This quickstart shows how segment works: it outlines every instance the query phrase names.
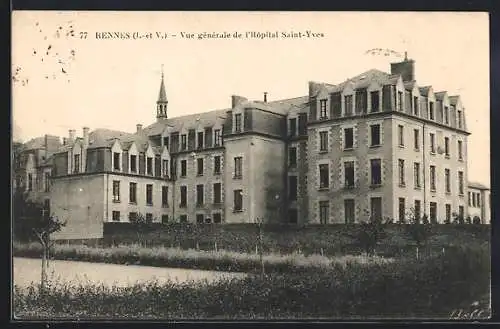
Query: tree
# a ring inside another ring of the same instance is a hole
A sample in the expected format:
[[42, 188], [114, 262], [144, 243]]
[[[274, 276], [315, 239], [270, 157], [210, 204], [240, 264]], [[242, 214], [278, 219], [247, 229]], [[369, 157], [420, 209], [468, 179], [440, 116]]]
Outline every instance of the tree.
[[410, 209], [408, 216], [408, 224], [406, 227], [406, 232], [410, 239], [414, 241], [416, 245], [417, 259], [418, 257], [419, 248], [420, 248], [426, 243], [429, 238], [431, 234], [431, 227], [426, 215], [424, 214], [421, 218], [415, 213], [414, 209]]
[[258, 243], [258, 247], [259, 257], [261, 269], [261, 278], [264, 278], [265, 274], [265, 270], [263, 256], [263, 236], [264, 232], [263, 227], [264, 223], [262, 218], [256, 218], [256, 223], [258, 235], [257, 239]]
[[386, 234], [386, 227], [392, 220], [384, 220], [381, 218], [373, 217], [369, 215], [368, 211], [365, 211], [365, 215], [368, 220], [360, 221], [360, 225], [357, 231], [353, 237], [356, 241], [359, 246], [365, 251], [367, 255], [374, 255], [376, 246], [381, 240], [385, 238]]
[[453, 219], [454, 217], [453, 222], [455, 224], [463, 224], [465, 223], [465, 219], [464, 219], [463, 215], [457, 213], [453, 213]]
[[141, 213], [136, 213], [138, 214], [134, 217], [136, 218], [131, 218], [130, 221], [134, 228], [135, 228], [138, 240], [141, 246], [145, 246], [146, 244], [144, 238], [145, 233], [150, 230], [151, 227], [153, 222], [153, 217], [149, 218]]
[[481, 224], [481, 220], [479, 216], [477, 216], [477, 215], [473, 217], [473, 224]]

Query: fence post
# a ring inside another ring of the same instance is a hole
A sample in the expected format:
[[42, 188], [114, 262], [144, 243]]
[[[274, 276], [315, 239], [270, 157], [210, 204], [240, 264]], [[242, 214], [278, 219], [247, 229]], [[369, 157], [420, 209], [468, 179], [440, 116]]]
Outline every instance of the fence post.
[[416, 258], [418, 261], [419, 257], [419, 249], [417, 245], [416, 250]]
[[196, 250], [199, 251], [200, 247], [199, 249], [199, 244], [197, 240], [196, 245]]
[[255, 248], [255, 254], [258, 254], [258, 246], [256, 243]]
[[215, 252], [219, 251], [218, 250], [217, 245], [217, 241], [215, 241], [214, 244]]
[[320, 250], [321, 256], [324, 256], [324, 251], [322, 247]]

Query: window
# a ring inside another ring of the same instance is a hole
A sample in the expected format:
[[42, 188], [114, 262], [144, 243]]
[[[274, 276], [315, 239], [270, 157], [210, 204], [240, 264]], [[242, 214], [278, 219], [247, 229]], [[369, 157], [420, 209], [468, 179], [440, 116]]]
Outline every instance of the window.
[[149, 175], [153, 175], [153, 158], [151, 157], [147, 157], [146, 161], [147, 173]]
[[345, 223], [347, 224], [356, 222], [355, 221], [355, 200], [353, 199], [345, 199], [344, 202], [344, 211]]
[[481, 196], [478, 192], [477, 197], [477, 207], [480, 207], [481, 205]]
[[168, 223], [169, 219], [169, 216], [167, 214], [163, 214], [161, 217], [161, 220], [163, 224], [164, 224]]
[[404, 146], [404, 127], [402, 125], [398, 125], [398, 136], [399, 146]]
[[74, 173], [79, 173], [80, 169], [80, 154], [75, 154], [74, 157]]
[[289, 219], [288, 217], [288, 222], [292, 224], [296, 224], [298, 221], [298, 210], [293, 208], [292, 208], [290, 209], [289, 209], [288, 213]]
[[320, 99], [320, 119], [326, 119], [327, 117], [327, 101], [326, 99], [322, 99], [321, 101]]
[[215, 139], [214, 144], [215, 147], [220, 146], [222, 145], [221, 138], [222, 140], [221, 135], [221, 131], [220, 129], [216, 129], [214, 132]]
[[416, 116], [420, 115], [419, 114], [419, 107], [418, 96], [414, 96], [413, 99], [413, 114]]
[[476, 207], [476, 193], [472, 193], [472, 206], [475, 207]]
[[297, 176], [290, 176], [288, 177], [289, 181], [289, 200], [293, 201], [297, 200]]
[[116, 152], [114, 152], [113, 155], [113, 166], [114, 170], [120, 170], [120, 153]]
[[348, 188], [353, 188], [355, 185], [355, 172], [354, 161], [346, 161], [348, 162], [344, 162], [345, 183], [345, 187]]
[[436, 189], [435, 168], [436, 170], [435, 166], [431, 165], [430, 168], [430, 187], [431, 191], [435, 191]]
[[319, 204], [319, 211], [320, 223], [323, 224], [327, 224], [329, 221], [329, 201], [320, 201]]
[[234, 197], [234, 203], [233, 208], [235, 212], [237, 212], [242, 211], [243, 205], [243, 192], [240, 188], [239, 190], [235, 190], [233, 191]]
[[181, 160], [181, 177], [186, 177], [187, 173], [187, 160]]
[[113, 181], [112, 190], [113, 188], [113, 202], [120, 202], [120, 181]]
[[297, 151], [296, 147], [290, 147], [289, 150], [289, 167], [291, 168], [295, 168], [297, 164]]
[[459, 160], [463, 160], [462, 142], [462, 141], [459, 140], [457, 143], [458, 143], [458, 158]]
[[415, 218], [420, 219], [421, 209], [421, 201], [419, 200], [415, 200], [414, 205], [414, 214]]
[[464, 176], [462, 171], [459, 171], [458, 174], [459, 191], [459, 194], [462, 195], [464, 194]]
[[403, 111], [403, 92], [399, 91], [398, 92], [398, 107], [399, 111]]
[[381, 144], [380, 133], [380, 125], [378, 124], [374, 125], [371, 125], [370, 127], [371, 135], [370, 133], [371, 139], [370, 147], [371, 146], [378, 146]]
[[148, 205], [152, 205], [153, 203], [153, 185], [151, 184], [147, 184], [146, 187], [146, 204]]
[[46, 172], [45, 174], [44, 172], [45, 182], [45, 192], [49, 192], [50, 190], [50, 173]]
[[436, 151], [435, 146], [435, 135], [436, 134], [430, 133], [430, 151], [433, 155]]
[[325, 189], [329, 187], [329, 165], [327, 164], [320, 164], [319, 167], [320, 188], [325, 188]]
[[468, 192], [468, 206], [472, 206], [472, 192]]
[[444, 123], [448, 125], [449, 123], [449, 109], [446, 105], [444, 108]]
[[460, 205], [459, 208], [459, 216], [460, 218], [464, 218], [464, 206]]
[[197, 224], [203, 224], [204, 222], [204, 215], [202, 214], [197, 214], [196, 216], [196, 220]]
[[415, 188], [419, 188], [421, 187], [420, 178], [420, 163], [415, 162], [414, 165], [414, 186]]
[[137, 183], [132, 182], [130, 183], [129, 184], [129, 202], [134, 204], [137, 203]]
[[180, 215], [179, 220], [180, 223], [187, 223], [188, 221], [188, 219], [187, 215], [183, 214], [184, 215]]
[[450, 156], [449, 149], [449, 139], [450, 138], [446, 137], [444, 139], [445, 152], [445, 156], [448, 157]]
[[344, 131], [344, 149], [352, 149], [353, 147], [354, 142], [353, 133], [354, 128], [345, 128]]
[[289, 119], [289, 123], [290, 135], [291, 137], [295, 137], [297, 134], [297, 119], [295, 118], [291, 118], [293, 119]]
[[203, 149], [204, 143], [204, 136], [203, 132], [198, 132], [198, 136], [197, 141], [198, 142], [197, 147], [199, 149]]
[[119, 222], [120, 220], [120, 211], [112, 211], [112, 220], [115, 222]]
[[130, 222], [134, 222], [137, 218], [137, 212], [129, 212], [129, 220]]
[[451, 191], [450, 175], [450, 171], [449, 169], [445, 169], [445, 191], [448, 193], [452, 192]]
[[378, 91], [374, 91], [370, 93], [371, 101], [371, 112], [379, 112], [380, 108], [379, 107], [380, 98], [379, 100], [379, 93]]
[[345, 100], [344, 104], [345, 108], [345, 116], [352, 116], [353, 112], [353, 96], [351, 95], [347, 95], [349, 96], [344, 96], [344, 100]]
[[419, 130], [420, 129], [414, 129], [414, 149], [418, 151], [420, 148]]
[[183, 208], [187, 207], [187, 187], [185, 186], [180, 186], [180, 207]]
[[166, 161], [165, 158], [162, 162], [163, 174], [164, 177], [167, 177], [168, 175], [168, 167], [169, 163], [167, 159]]
[[199, 206], [203, 206], [204, 202], [204, 185], [200, 184], [196, 186], [196, 205]]
[[216, 223], [220, 223], [222, 222], [221, 217], [222, 217], [220, 213], [214, 213], [213, 216], [213, 222]]
[[130, 170], [132, 173], [136, 173], [137, 171], [137, 156], [135, 155], [131, 155], [130, 158]]
[[382, 218], [382, 198], [380, 197], [373, 197], [370, 199], [371, 219], [374, 220], [381, 220]]
[[149, 222], [153, 222], [153, 214], [151, 213], [146, 213], [146, 221]]
[[405, 186], [405, 164], [403, 159], [398, 159], [399, 177], [399, 185], [401, 186]]
[[234, 160], [234, 178], [239, 179], [243, 178], [242, 177], [242, 164], [243, 158], [241, 157], [235, 157]]
[[451, 206], [450, 204], [446, 204], [445, 207], [445, 216], [446, 222], [451, 222]]
[[404, 222], [405, 220], [405, 198], [399, 198], [398, 208], [399, 220], [400, 222]]
[[237, 113], [239, 114], [235, 114], [235, 132], [241, 132], [241, 127], [242, 129], [241, 124], [242, 126], [241, 114]]
[[168, 205], [168, 186], [162, 186], [162, 205], [163, 207], [167, 207]]
[[163, 137], [163, 145], [167, 147], [168, 149], [170, 146], [169, 139], [168, 135], [167, 137]]
[[219, 156], [215, 156], [214, 159], [214, 175], [217, 175], [221, 173], [221, 157]]
[[381, 172], [381, 160], [379, 159], [372, 159], [370, 160], [371, 174], [371, 184], [372, 186], [376, 186], [381, 185], [382, 181]]
[[181, 137], [181, 150], [186, 150], [187, 148], [187, 136], [186, 134], [182, 134]]
[[435, 103], [431, 102], [429, 104], [429, 119], [431, 120], [435, 120], [434, 109], [434, 104]]
[[437, 203], [435, 202], [430, 202], [430, 221], [433, 223], [437, 222]]
[[33, 177], [31, 173], [29, 173], [28, 176], [28, 191], [32, 191], [33, 189]]
[[213, 203], [216, 204], [221, 204], [221, 183], [214, 183], [213, 186]]
[[326, 131], [322, 131], [319, 133], [320, 139], [320, 151], [322, 152], [326, 152], [328, 149], [328, 132]]
[[43, 211], [44, 209], [49, 216], [50, 216], [50, 199], [46, 199], [44, 200]]
[[457, 122], [458, 122], [457, 124], [459, 129], [463, 128], [462, 127], [462, 113], [459, 109], [459, 111], [457, 111]]
[[197, 176], [203, 176], [204, 172], [204, 163], [203, 158], [198, 158], [197, 161]]

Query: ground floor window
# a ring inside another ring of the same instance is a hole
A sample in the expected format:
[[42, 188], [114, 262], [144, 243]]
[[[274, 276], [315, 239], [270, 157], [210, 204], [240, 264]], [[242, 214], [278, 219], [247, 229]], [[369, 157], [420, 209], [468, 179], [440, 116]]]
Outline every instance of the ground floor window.
[[327, 224], [329, 220], [329, 201], [320, 201], [319, 204], [319, 211], [320, 223], [323, 224]]
[[433, 223], [435, 223], [437, 219], [437, 203], [435, 202], [430, 202], [430, 213], [429, 211], [430, 217], [430, 221]]
[[381, 220], [382, 218], [382, 198], [380, 197], [373, 197], [370, 199], [371, 219], [372, 220]]
[[187, 215], [180, 215], [179, 219], [180, 223], [185, 223], [189, 220], [188, 219]]
[[221, 223], [222, 221], [221, 217], [222, 219], [222, 217], [220, 213], [214, 213], [213, 215], [213, 219], [214, 223]]
[[345, 223], [347, 224], [354, 223], [355, 221], [355, 203], [354, 199], [347, 199], [345, 200], [344, 201], [344, 211]]
[[288, 219], [290, 224], [296, 224], [298, 221], [298, 210], [296, 209], [289, 209], [289, 217]]
[[169, 219], [169, 216], [165, 214], [163, 214], [161, 220], [162, 218], [162, 223], [164, 224], [168, 223]]
[[119, 222], [120, 220], [120, 211], [112, 211], [112, 220], [116, 222]]
[[197, 214], [196, 217], [196, 222], [199, 224], [203, 224], [204, 222], [204, 215], [202, 214]]

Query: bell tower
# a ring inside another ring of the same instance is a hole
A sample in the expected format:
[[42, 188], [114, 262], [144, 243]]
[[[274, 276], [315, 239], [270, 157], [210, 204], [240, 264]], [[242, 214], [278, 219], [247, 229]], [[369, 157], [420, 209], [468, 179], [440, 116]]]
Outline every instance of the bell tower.
[[157, 116], [156, 114], [157, 121], [164, 119], [167, 119], [167, 112], [168, 102], [165, 88], [164, 79], [163, 65], [162, 64], [161, 75], [161, 81], [159, 93], [157, 102]]

